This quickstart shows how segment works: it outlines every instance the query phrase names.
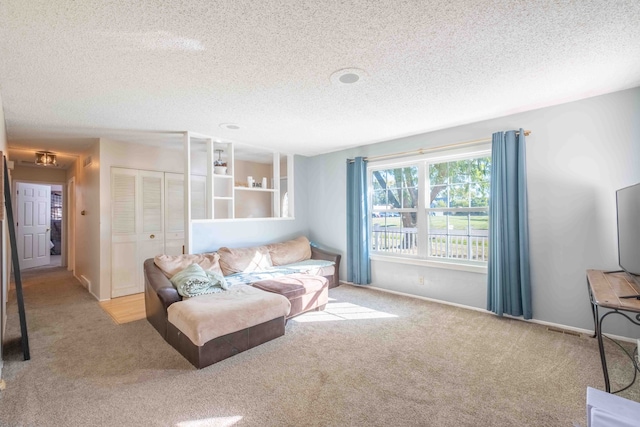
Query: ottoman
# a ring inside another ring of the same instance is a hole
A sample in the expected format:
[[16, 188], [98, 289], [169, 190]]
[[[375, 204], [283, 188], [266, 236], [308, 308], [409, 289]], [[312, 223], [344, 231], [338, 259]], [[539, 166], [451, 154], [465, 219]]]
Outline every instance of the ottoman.
[[197, 368], [202, 368], [285, 334], [285, 319], [290, 310], [289, 300], [284, 296], [268, 292], [246, 285], [235, 285], [227, 291], [194, 297], [171, 304], [168, 309], [167, 341]]
[[254, 282], [251, 286], [265, 291], [284, 296], [288, 299], [291, 305], [291, 309], [286, 320], [308, 311], [313, 310], [319, 311], [324, 309], [328, 300], [328, 280], [322, 276], [303, 274], [291, 274], [285, 276]]

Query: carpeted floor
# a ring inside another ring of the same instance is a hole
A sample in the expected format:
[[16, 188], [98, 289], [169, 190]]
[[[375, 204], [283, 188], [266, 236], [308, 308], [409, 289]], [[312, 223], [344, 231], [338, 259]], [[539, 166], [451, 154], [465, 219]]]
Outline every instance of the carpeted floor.
[[[201, 370], [196, 370], [163, 340], [145, 320], [116, 326], [91, 295], [62, 267], [23, 275], [32, 360], [23, 362], [18, 340], [20, 335], [15, 295], [11, 294], [3, 376], [8, 388], [0, 393], [0, 425], [7, 426], [301, 426], [560, 426], [585, 425], [585, 387], [604, 388], [596, 339], [551, 332], [541, 326], [472, 311], [345, 285], [330, 291], [331, 300], [326, 313], [310, 313], [288, 323], [285, 336]], [[620, 356], [610, 356], [615, 387], [631, 379], [631, 365]], [[622, 395], [640, 401], [640, 383]], [[617, 351], [608, 343], [610, 355]]]

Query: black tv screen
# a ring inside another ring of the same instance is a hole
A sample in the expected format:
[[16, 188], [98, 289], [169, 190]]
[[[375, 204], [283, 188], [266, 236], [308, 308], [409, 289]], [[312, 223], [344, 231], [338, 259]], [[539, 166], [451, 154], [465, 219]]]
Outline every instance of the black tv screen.
[[619, 266], [626, 272], [636, 276], [640, 275], [640, 183], [632, 186], [617, 190], [616, 195], [617, 217], [618, 243], [618, 252]]

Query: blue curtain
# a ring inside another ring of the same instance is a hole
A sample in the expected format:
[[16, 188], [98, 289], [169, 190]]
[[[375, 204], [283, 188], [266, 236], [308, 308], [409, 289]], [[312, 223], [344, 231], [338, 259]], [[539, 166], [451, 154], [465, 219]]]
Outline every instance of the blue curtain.
[[347, 280], [355, 284], [370, 284], [369, 238], [370, 239], [368, 218], [369, 214], [367, 190], [367, 178], [366, 161], [361, 157], [357, 157], [353, 160], [347, 159]]
[[489, 248], [487, 309], [501, 316], [507, 314], [532, 319], [532, 314], [529, 257], [525, 140], [524, 129], [518, 131], [511, 131], [494, 133], [492, 140], [492, 165], [489, 210]]

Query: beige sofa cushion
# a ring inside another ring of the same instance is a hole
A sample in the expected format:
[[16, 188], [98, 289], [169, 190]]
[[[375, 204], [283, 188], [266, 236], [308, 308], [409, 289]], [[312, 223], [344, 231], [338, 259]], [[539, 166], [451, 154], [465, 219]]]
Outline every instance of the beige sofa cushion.
[[273, 266], [277, 266], [290, 264], [310, 259], [311, 257], [310, 241], [304, 236], [297, 237], [298, 238], [284, 242], [267, 245]]
[[258, 246], [254, 247], [240, 248], [235, 249], [224, 247], [220, 248], [217, 253], [220, 257], [220, 265], [222, 272], [225, 276], [235, 273], [247, 273], [257, 271], [263, 271], [273, 266], [272, 261], [268, 250], [266, 246]]
[[198, 264], [205, 271], [222, 274], [219, 262], [219, 255], [216, 253], [205, 253], [201, 254], [186, 254], [174, 256], [170, 255], [158, 255], [154, 257], [154, 264], [159, 267], [168, 278], [172, 277], [177, 273], [183, 270], [193, 264]]
[[265, 291], [246, 285], [235, 285], [226, 292], [203, 295], [191, 298], [173, 304], [168, 307], [168, 321], [181, 331], [197, 346], [202, 346], [210, 340], [266, 322], [281, 317], [286, 317], [289, 313], [291, 305], [288, 299], [281, 295]]

